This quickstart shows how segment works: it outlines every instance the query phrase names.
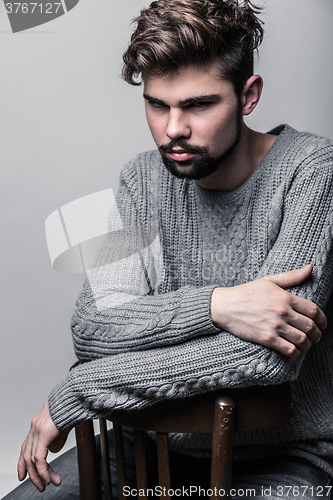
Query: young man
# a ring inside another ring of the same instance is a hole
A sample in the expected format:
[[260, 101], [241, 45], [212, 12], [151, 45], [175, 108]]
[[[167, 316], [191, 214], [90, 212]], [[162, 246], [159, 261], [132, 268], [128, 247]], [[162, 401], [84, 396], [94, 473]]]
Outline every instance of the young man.
[[[262, 79], [253, 73], [253, 53], [262, 40], [262, 28], [251, 1], [158, 0], [142, 11], [125, 57], [124, 78], [133, 85], [142, 77], [147, 120], [159, 150], [141, 154], [123, 169], [116, 207], [110, 216], [110, 233], [88, 277], [71, 324], [77, 357], [84, 362], [52, 391], [48, 402], [34, 420], [22, 448], [18, 467], [20, 480], [27, 474], [41, 492], [49, 483], [60, 484], [60, 476], [46, 462], [47, 450], [57, 451], [63, 446], [69, 429], [84, 420], [114, 409], [135, 409], [165, 397], [179, 398], [219, 388], [291, 382], [295, 410], [290, 424], [276, 429], [243, 433], [236, 437], [234, 487], [256, 487], [259, 499], [261, 487], [272, 488], [272, 498], [284, 496], [281, 486], [290, 484], [306, 498], [313, 497], [329, 484], [333, 475], [332, 379], [331, 374], [332, 322], [328, 326], [321, 308], [329, 312], [333, 270], [332, 245], [333, 209], [333, 146], [328, 140], [294, 130], [285, 124], [266, 134], [248, 129], [242, 118], [252, 112], [261, 97]], [[170, 446], [185, 460], [185, 455], [207, 457], [210, 441], [190, 435], [175, 435]], [[46, 489], [46, 498], [66, 498], [70, 486], [64, 482], [58, 490]], [[33, 498], [31, 491], [27, 485], [24, 498]], [[74, 484], [70, 499], [79, 494]]]

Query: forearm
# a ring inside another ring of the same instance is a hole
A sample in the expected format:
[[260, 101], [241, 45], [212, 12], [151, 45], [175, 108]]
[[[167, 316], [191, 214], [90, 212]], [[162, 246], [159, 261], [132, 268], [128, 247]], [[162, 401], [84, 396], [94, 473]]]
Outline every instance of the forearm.
[[49, 400], [51, 416], [58, 427], [64, 429], [85, 419], [92, 418], [116, 409], [137, 409], [162, 398], [186, 397], [196, 393], [228, 387], [244, 387], [256, 384], [274, 384], [296, 379], [302, 358], [291, 359], [258, 345], [241, 340], [226, 332], [222, 332], [216, 335], [205, 338], [199, 338], [186, 343], [152, 350], [125, 353], [86, 363], [73, 370], [63, 382], [51, 392]]
[[[184, 342], [202, 335], [204, 336], [214, 334], [220, 331], [211, 321], [210, 312], [210, 303], [213, 285], [197, 289], [190, 287], [184, 287], [174, 292], [162, 295], [140, 297], [122, 307], [99, 313], [93, 307], [86, 307], [82, 311], [79, 301], [77, 310], [72, 319], [72, 329], [75, 352], [80, 361], [88, 361], [102, 357], [123, 353], [129, 351], [145, 350]], [[82, 299], [85, 304], [90, 300]], [[86, 293], [90, 292], [86, 288]]]

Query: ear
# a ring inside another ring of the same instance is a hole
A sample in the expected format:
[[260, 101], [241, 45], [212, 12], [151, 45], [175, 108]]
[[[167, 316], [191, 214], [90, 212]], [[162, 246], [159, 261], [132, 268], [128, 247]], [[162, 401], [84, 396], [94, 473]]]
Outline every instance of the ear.
[[260, 99], [263, 87], [263, 82], [262, 78], [258, 75], [252, 75], [247, 81], [244, 87], [241, 98], [243, 115], [248, 115], [254, 110]]

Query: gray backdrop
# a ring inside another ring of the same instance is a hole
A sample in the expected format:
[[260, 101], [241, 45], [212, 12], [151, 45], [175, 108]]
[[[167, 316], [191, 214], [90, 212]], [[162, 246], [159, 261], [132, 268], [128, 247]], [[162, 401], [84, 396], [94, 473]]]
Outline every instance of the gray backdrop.
[[[85, 195], [110, 187], [117, 189], [119, 171], [123, 164], [138, 152], [154, 146], [145, 121], [140, 88], [132, 88], [120, 79], [121, 57], [130, 34], [130, 21], [147, 2], [140, 0], [117, 1], [113, 0], [80, 0], [79, 4], [65, 15], [49, 23], [25, 32], [12, 34], [3, 4], [0, 2], [0, 35], [1, 171], [2, 175], [1, 190], [2, 243], [1, 248], [1, 291], [2, 317], [1, 348], [0, 497], [10, 488], [5, 475], [15, 475], [20, 446], [29, 428], [30, 422], [47, 398], [49, 390], [63, 377], [74, 360], [69, 325], [76, 298], [83, 282], [83, 275], [62, 274], [52, 270], [45, 241], [44, 222], [48, 215], [62, 205]], [[332, 28], [333, 0], [267, 0], [265, 13], [266, 35], [257, 70], [265, 80], [264, 94], [258, 107], [248, 121], [249, 126], [265, 131], [284, 121], [299, 129], [313, 132], [333, 138], [331, 85], [333, 33]]]

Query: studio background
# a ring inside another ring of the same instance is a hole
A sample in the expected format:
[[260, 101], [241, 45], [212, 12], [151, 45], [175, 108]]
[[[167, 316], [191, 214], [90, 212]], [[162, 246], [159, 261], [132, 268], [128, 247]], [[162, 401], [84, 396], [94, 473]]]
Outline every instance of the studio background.
[[[130, 21], [148, 1], [80, 0], [77, 6], [65, 15], [49, 23], [24, 32], [13, 34], [2, 1], [0, 5], [0, 53], [1, 75], [0, 86], [1, 222], [2, 226], [1, 259], [1, 324], [0, 498], [16, 485], [16, 465], [21, 445], [29, 429], [31, 420], [45, 402], [51, 388], [64, 376], [75, 359], [73, 352], [69, 324], [76, 300], [84, 279], [83, 275], [61, 274], [52, 269], [46, 244], [44, 226], [46, 217], [59, 207], [80, 197], [111, 187], [116, 193], [121, 166], [139, 152], [154, 147], [145, 119], [141, 88], [133, 88], [120, 80], [121, 56], [126, 47], [131, 30]], [[287, 123], [300, 130], [307, 130], [333, 139], [333, 102], [331, 97], [333, 33], [332, 29], [333, 1], [326, 0], [267, 0], [264, 15], [266, 34], [256, 71], [264, 77], [264, 93], [258, 107], [247, 120], [248, 125], [260, 131], [266, 131], [281, 123]], [[68, 445], [74, 443], [72, 433]]]

